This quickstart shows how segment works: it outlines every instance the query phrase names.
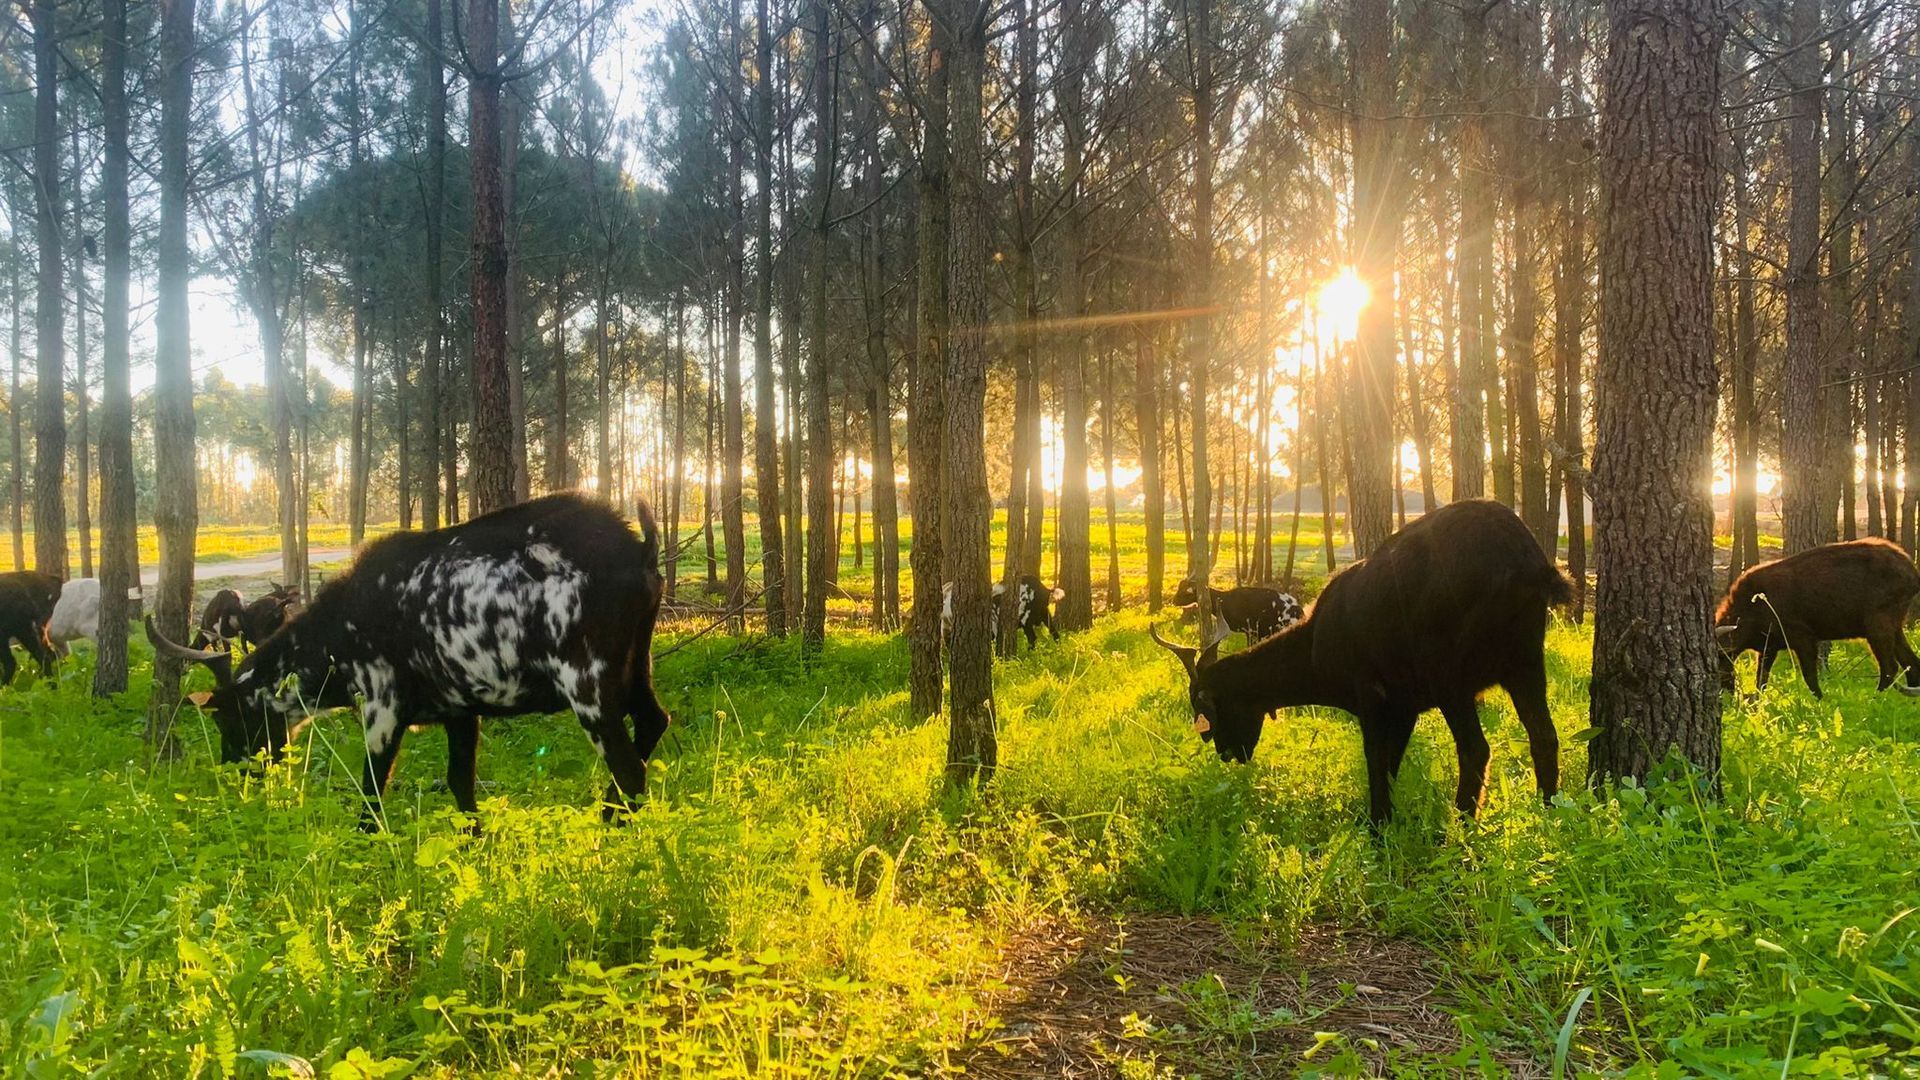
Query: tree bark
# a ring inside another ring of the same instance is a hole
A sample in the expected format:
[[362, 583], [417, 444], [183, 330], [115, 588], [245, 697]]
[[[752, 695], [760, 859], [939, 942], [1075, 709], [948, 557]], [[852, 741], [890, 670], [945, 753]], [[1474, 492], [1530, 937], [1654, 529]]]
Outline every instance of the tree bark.
[[1372, 289], [1372, 299], [1360, 312], [1348, 389], [1348, 426], [1353, 463], [1348, 479], [1350, 518], [1357, 557], [1366, 558], [1394, 532], [1392, 494], [1399, 484], [1392, 414], [1396, 363], [1394, 278], [1401, 225], [1393, 174], [1399, 164], [1387, 116], [1394, 104], [1391, 46], [1394, 28], [1390, 0], [1354, 0], [1349, 31], [1356, 104], [1351, 121], [1354, 150], [1354, 236], [1352, 244], [1357, 275]]
[[502, 167], [501, 98], [503, 85], [499, 34], [500, 0], [469, 0], [467, 35], [470, 58], [469, 131], [473, 209], [471, 301], [474, 335], [471, 355], [473, 398], [469, 443], [474, 514], [484, 514], [511, 504], [513, 496], [512, 427], [506, 327], [507, 246]]
[[1487, 49], [1486, 19], [1490, 5], [1470, 4], [1462, 9], [1461, 81], [1464, 112], [1459, 126], [1459, 226], [1456, 283], [1458, 302], [1458, 374], [1454, 391], [1451, 459], [1453, 501], [1485, 495], [1486, 444], [1490, 426], [1488, 386], [1498, 382], [1491, 350], [1490, 305], [1494, 201], [1487, 181], [1491, 171], [1482, 87]]
[[1672, 750], [1717, 781], [1720, 759], [1719, 653], [1708, 632], [1717, 591], [1712, 580], [1712, 512], [1706, 493], [1718, 385], [1712, 338], [1713, 233], [1718, 173], [1715, 151], [1720, 49], [1725, 28], [1716, 0], [1608, 0], [1609, 31], [1599, 143], [1602, 169], [1600, 358], [1596, 375], [1598, 438], [1593, 478], [1598, 579], [1591, 716], [1599, 735], [1588, 743], [1593, 778], [1644, 777]]
[[1162, 474], [1161, 428], [1159, 398], [1161, 377], [1153, 340], [1149, 332], [1136, 331], [1134, 355], [1135, 366], [1134, 405], [1137, 444], [1139, 448], [1145, 532], [1147, 585], [1149, 610], [1156, 613], [1163, 604], [1165, 551], [1165, 492]]
[[1063, 42], [1055, 95], [1062, 128], [1062, 207], [1059, 300], [1062, 329], [1058, 374], [1061, 397], [1062, 456], [1056, 550], [1060, 567], [1058, 584], [1065, 594], [1054, 615], [1062, 631], [1083, 630], [1092, 625], [1092, 594], [1088, 473], [1087, 336], [1080, 324], [1088, 302], [1085, 264], [1087, 223], [1080, 188], [1087, 143], [1085, 77], [1096, 43], [1095, 30], [1081, 10], [1080, 0], [1065, 0], [1061, 14]]
[[[868, 409], [873, 477], [872, 512], [875, 542], [873, 620], [876, 629], [893, 630], [900, 620], [898, 511], [893, 432], [893, 365], [887, 342], [884, 176], [885, 166], [881, 151], [876, 101], [869, 97], [868, 134], [864, 144], [865, 194], [869, 207], [862, 227], [863, 261], [863, 302], [868, 370]], [[873, 2], [863, 10], [863, 38], [872, 42], [879, 5]], [[871, 87], [881, 86], [879, 66], [869, 52], [867, 76]]]
[[773, 88], [773, 35], [768, 0], [756, 0], [756, 55], [753, 103], [756, 181], [755, 380], [755, 468], [756, 502], [762, 548], [763, 597], [769, 635], [779, 637], [786, 635], [788, 618], [785, 547], [778, 447], [779, 426], [773, 357], [772, 318], [776, 269], [772, 226], [774, 131]]
[[65, 379], [63, 321], [65, 283], [61, 247], [59, 145], [57, 102], [59, 47], [58, 4], [53, 0], [33, 0], [30, 12], [34, 41], [35, 75], [35, 148], [33, 182], [35, 197], [35, 239], [38, 252], [38, 286], [35, 317], [36, 339], [36, 402], [34, 432], [34, 549], [36, 570], [65, 579], [68, 561], [64, 491], [66, 459]]
[[1821, 322], [1819, 286], [1821, 256], [1819, 128], [1822, 106], [1818, 0], [1791, 0], [1789, 29], [1790, 47], [1782, 64], [1792, 92], [1786, 140], [1789, 193], [1787, 265], [1785, 269], [1786, 325], [1782, 408], [1785, 428], [1782, 446], [1783, 522], [1785, 551], [1789, 554], [1833, 540], [1836, 505], [1826, 496], [1824, 420], [1827, 392], [1821, 388]]
[[914, 538], [909, 554], [914, 604], [907, 630], [910, 656], [910, 716], [919, 720], [939, 713], [942, 690], [941, 617], [946, 521], [944, 512], [943, 467], [948, 320], [948, 252], [950, 205], [947, 144], [949, 139], [948, 68], [949, 44], [943, 22], [936, 17], [929, 28], [923, 82], [916, 102], [920, 112], [921, 144], [916, 170], [917, 222], [916, 346], [908, 405], [909, 462]]
[[[159, 543], [159, 580], [154, 614], [159, 631], [175, 641], [186, 641], [192, 597], [198, 508], [188, 297], [191, 269], [188, 233], [189, 133], [194, 52], [194, 0], [161, 0], [161, 110], [158, 138], [160, 161], [160, 218], [157, 236], [157, 288], [154, 417], [156, 477], [155, 520]], [[173, 726], [184, 665], [179, 658], [157, 654], [145, 736], [151, 753], [163, 759], [178, 755]]]
[[[1187, 577], [1199, 587], [1208, 584], [1213, 561], [1207, 535], [1212, 496], [1208, 456], [1209, 409], [1207, 384], [1213, 349], [1213, 320], [1204, 307], [1213, 303], [1214, 210], [1214, 122], [1215, 88], [1213, 65], [1212, 0], [1183, 0], [1186, 43], [1193, 65], [1191, 93], [1194, 157], [1192, 227], [1193, 250], [1189, 286], [1190, 305], [1201, 310], [1187, 321], [1188, 378], [1192, 476]], [[1211, 626], [1211, 602], [1208, 588], [1196, 587], [1197, 626]]]
[[832, 266], [830, 212], [835, 173], [836, 131], [834, 87], [835, 43], [832, 8], [828, 0], [814, 0], [814, 92], [813, 205], [810, 212], [813, 262], [810, 288], [806, 401], [808, 457], [807, 526], [807, 574], [802, 625], [804, 653], [816, 655], [824, 644], [827, 591], [837, 577], [836, 550], [839, 532], [831, 517], [832, 471], [835, 462], [829, 398], [829, 339], [828, 280]]
[[982, 0], [949, 0], [943, 5], [953, 43], [949, 81], [951, 130], [951, 217], [947, 252], [950, 338], [947, 343], [944, 477], [947, 577], [953, 586], [947, 779], [956, 786], [986, 781], [997, 767], [997, 737], [993, 705], [989, 587], [992, 508], [986, 475], [984, 421], [989, 315], [987, 281], [988, 224], [983, 99], [989, 9]]
[[81, 152], [79, 126], [72, 131], [71, 151], [73, 172], [72, 203], [74, 243], [72, 248], [75, 309], [75, 440], [75, 516], [79, 547], [80, 574], [84, 578], [95, 577], [91, 511], [91, 492], [89, 352], [87, 313], [88, 287], [85, 246], [81, 238], [85, 233], [84, 163]]
[[102, 170], [103, 310], [102, 345], [103, 389], [100, 438], [101, 496], [101, 592], [99, 626], [106, 630], [97, 636], [93, 692], [99, 698], [123, 692], [128, 688], [128, 624], [132, 607], [128, 592], [138, 587], [131, 414], [129, 300], [131, 269], [131, 242], [129, 184], [129, 112], [125, 86], [129, 39], [126, 0], [102, 0], [100, 93], [104, 125], [104, 149]]
[[426, 406], [421, 513], [423, 527], [432, 531], [442, 524], [438, 481], [441, 469], [441, 432], [447, 412], [443, 398], [442, 372], [444, 364], [445, 316], [443, 256], [445, 243], [447, 148], [447, 85], [442, 53], [444, 45], [443, 0], [426, 0], [421, 65], [426, 84], [428, 169], [426, 184], [424, 273], [429, 325], [422, 370], [422, 394]]

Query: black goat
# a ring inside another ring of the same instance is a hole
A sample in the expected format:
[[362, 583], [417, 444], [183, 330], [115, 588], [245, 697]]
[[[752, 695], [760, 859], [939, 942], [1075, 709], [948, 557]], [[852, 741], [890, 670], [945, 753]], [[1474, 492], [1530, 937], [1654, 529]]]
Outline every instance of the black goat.
[[1454, 502], [1422, 517], [1388, 539], [1372, 556], [1332, 578], [1306, 620], [1239, 653], [1216, 660], [1217, 641], [1198, 651], [1153, 638], [1178, 656], [1188, 673], [1195, 728], [1225, 760], [1248, 761], [1269, 713], [1288, 706], [1324, 705], [1354, 713], [1359, 720], [1368, 775], [1370, 820], [1377, 826], [1391, 815], [1391, 787], [1420, 713], [1439, 707], [1455, 740], [1459, 771], [1455, 806], [1472, 815], [1481, 803], [1490, 754], [1477, 712], [1476, 695], [1495, 684], [1504, 687], [1527, 734], [1539, 791], [1548, 799], [1558, 790], [1558, 739], [1547, 705], [1544, 639], [1550, 607], [1571, 600], [1571, 586], [1510, 509], [1487, 500]]
[[270, 591], [250, 602], [234, 589], [222, 589], [215, 593], [203, 610], [198, 630], [190, 643], [192, 648], [228, 647], [236, 640], [250, 649], [257, 648], [286, 622], [299, 599], [297, 590], [272, 582]]
[[242, 615], [245, 609], [245, 601], [235, 589], [223, 588], [214, 594], [203, 609], [197, 630], [190, 643], [191, 647], [198, 649], [233, 640], [240, 635]]
[[62, 581], [50, 575], [29, 571], [0, 574], [0, 685], [10, 684], [19, 669], [12, 653], [12, 643], [17, 642], [38, 662], [43, 673], [51, 673], [55, 660], [55, 653], [48, 639], [47, 628], [62, 589]]
[[[1250, 643], [1269, 637], [1299, 622], [1303, 616], [1302, 604], [1291, 594], [1265, 586], [1241, 586], [1227, 591], [1209, 587], [1212, 611], [1227, 631], [1244, 633]], [[1195, 584], [1191, 579], [1181, 580], [1173, 597], [1175, 606], [1188, 607], [1197, 603]], [[1213, 636], [1223, 636], [1216, 625]]]
[[1714, 634], [1723, 651], [1722, 680], [1732, 684], [1732, 659], [1749, 648], [1760, 652], [1755, 689], [1765, 689], [1779, 652], [1789, 649], [1794, 653], [1807, 688], [1817, 699], [1823, 694], [1818, 679], [1818, 645], [1824, 641], [1864, 638], [1878, 663], [1878, 689], [1884, 691], [1905, 672], [1904, 694], [1920, 695], [1920, 660], [1906, 638], [1904, 628], [1908, 610], [1920, 590], [1920, 573], [1905, 550], [1887, 540], [1872, 538], [1819, 546], [1748, 569], [1733, 584], [1717, 609]]
[[[241, 760], [263, 750], [278, 755], [304, 718], [304, 707], [345, 708], [359, 695], [367, 753], [363, 792], [369, 803], [368, 826], [377, 822], [380, 799], [408, 725], [443, 725], [449, 739], [449, 786], [461, 811], [475, 812], [475, 761], [480, 717], [572, 710], [615, 778], [606, 795], [606, 816], [644, 794], [647, 760], [670, 721], [652, 688], [650, 646], [663, 589], [658, 531], [644, 503], [639, 508], [640, 538], [616, 511], [577, 494], [551, 495], [436, 531], [396, 533], [369, 544], [351, 567], [323, 586], [308, 610], [234, 668], [228, 651], [186, 648], [165, 639], [148, 619], [147, 632], [157, 648], [210, 667], [217, 687], [206, 699], [220, 730], [223, 760]], [[300, 693], [281, 694], [292, 676]]]

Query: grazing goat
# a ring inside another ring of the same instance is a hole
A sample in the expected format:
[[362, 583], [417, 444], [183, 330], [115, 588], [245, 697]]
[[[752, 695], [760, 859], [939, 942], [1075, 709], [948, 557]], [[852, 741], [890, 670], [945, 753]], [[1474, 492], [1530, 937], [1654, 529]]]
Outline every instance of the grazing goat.
[[[1024, 573], [1016, 579], [1016, 626], [1025, 633], [1030, 650], [1036, 647], [1038, 630], [1044, 627], [1056, 642], [1060, 637], [1051, 606], [1066, 598], [1064, 589], [1056, 587], [1050, 589], [1036, 576]], [[953, 584], [949, 582], [942, 585], [941, 625], [943, 639], [950, 631], [953, 618]], [[992, 603], [997, 614], [1006, 589], [1005, 582], [995, 582], [992, 587]]]
[[82, 638], [97, 639], [100, 607], [100, 582], [98, 578], [82, 578], [65, 581], [47, 626], [49, 642], [58, 655], [66, 655], [68, 642]]
[[[1222, 631], [1243, 633], [1250, 643], [1269, 637], [1299, 622], [1303, 616], [1302, 606], [1292, 594], [1264, 586], [1241, 586], [1227, 591], [1209, 587], [1211, 607], [1217, 619], [1213, 636], [1225, 636]], [[1181, 581], [1173, 597], [1175, 606], [1190, 607], [1197, 602], [1195, 583], [1189, 579]]]
[[298, 602], [299, 592], [274, 582], [268, 593], [250, 602], [234, 589], [222, 589], [215, 593], [203, 610], [198, 629], [190, 644], [192, 648], [227, 647], [236, 641], [256, 649], [288, 620], [290, 611]]
[[19, 668], [12, 653], [12, 643], [17, 642], [38, 662], [43, 673], [51, 673], [55, 660], [55, 654], [47, 637], [47, 625], [59, 600], [62, 586], [61, 580], [50, 575], [29, 571], [0, 574], [0, 685], [10, 684]]
[[1723, 679], [1732, 682], [1732, 660], [1748, 649], [1759, 652], [1755, 689], [1765, 689], [1773, 664], [1782, 650], [1792, 650], [1806, 686], [1817, 699], [1823, 694], [1818, 679], [1818, 644], [1834, 640], [1864, 638], [1879, 665], [1878, 689], [1884, 691], [1906, 672], [1905, 694], [1920, 695], [1920, 660], [1904, 635], [1908, 607], [1920, 592], [1920, 575], [1906, 551], [1883, 539], [1865, 539], [1820, 546], [1746, 570], [1733, 584], [1716, 611], [1714, 633], [1724, 655]]
[[1512, 511], [1492, 501], [1454, 502], [1421, 517], [1383, 543], [1374, 554], [1331, 579], [1306, 620], [1239, 653], [1216, 659], [1217, 639], [1202, 649], [1174, 646], [1152, 633], [1154, 640], [1176, 654], [1187, 671], [1195, 728], [1224, 759], [1245, 762], [1252, 756], [1267, 715], [1287, 706], [1322, 705], [1349, 711], [1359, 719], [1368, 776], [1370, 821], [1377, 827], [1391, 815], [1391, 787], [1420, 713], [1438, 707], [1455, 740], [1459, 771], [1455, 806], [1472, 815], [1481, 803], [1490, 754], [1477, 712], [1476, 695], [1495, 684], [1504, 687], [1527, 734], [1541, 796], [1551, 798], [1558, 784], [1558, 739], [1548, 708], [1543, 644], [1550, 606], [1570, 601], [1572, 588]]
[[[670, 721], [652, 689], [651, 641], [663, 589], [658, 530], [644, 503], [639, 506], [640, 537], [609, 507], [575, 494], [557, 493], [436, 531], [396, 533], [369, 544], [351, 567], [321, 588], [309, 608], [235, 667], [227, 651], [188, 648], [164, 639], [149, 618], [146, 631], [158, 649], [209, 666], [217, 687], [205, 700], [220, 731], [222, 759], [235, 762], [264, 750], [276, 756], [295, 733], [308, 707], [346, 708], [359, 696], [367, 755], [363, 791], [369, 806], [362, 826], [377, 827], [380, 801], [407, 726], [432, 723], [445, 727], [449, 746], [448, 785], [460, 810], [475, 813], [475, 762], [480, 718], [572, 710], [614, 777], [602, 812], [607, 817], [644, 794], [648, 759]], [[291, 680], [298, 693], [281, 692]]]

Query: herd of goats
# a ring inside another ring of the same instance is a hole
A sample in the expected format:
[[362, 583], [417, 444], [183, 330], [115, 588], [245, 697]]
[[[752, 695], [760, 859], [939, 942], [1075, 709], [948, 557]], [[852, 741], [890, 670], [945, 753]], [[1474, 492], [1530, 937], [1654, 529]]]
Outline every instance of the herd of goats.
[[[431, 532], [401, 532], [373, 541], [302, 610], [297, 591], [279, 586], [251, 602], [226, 589], [210, 600], [189, 645], [169, 640], [148, 617], [145, 631], [156, 650], [209, 668], [215, 689], [189, 696], [216, 723], [224, 762], [279, 755], [316, 711], [359, 705], [366, 746], [363, 826], [381, 827], [381, 799], [405, 732], [416, 725], [441, 725], [448, 737], [448, 785], [460, 810], [474, 815], [479, 719], [571, 710], [612, 774], [601, 812], [610, 819], [644, 793], [648, 761], [671, 720], [653, 689], [651, 643], [664, 588], [659, 531], [645, 504], [638, 506], [639, 534], [615, 509], [582, 495], [557, 493]], [[1186, 670], [1194, 730], [1227, 761], [1248, 762], [1268, 716], [1286, 707], [1317, 705], [1345, 710], [1359, 720], [1368, 780], [1370, 821], [1376, 828], [1392, 815], [1390, 790], [1419, 715], [1437, 708], [1453, 736], [1459, 765], [1455, 807], [1471, 816], [1482, 802], [1490, 754], [1475, 703], [1480, 692], [1500, 686], [1526, 731], [1539, 792], [1550, 800], [1557, 791], [1559, 741], [1548, 706], [1544, 642], [1551, 608], [1570, 601], [1575, 587], [1508, 507], [1471, 499], [1438, 508], [1402, 528], [1373, 554], [1332, 577], [1308, 612], [1291, 595], [1267, 588], [1207, 589], [1214, 618], [1198, 648], [1151, 634]], [[1878, 687], [1920, 695], [1920, 663], [1903, 630], [1920, 578], [1908, 553], [1886, 540], [1870, 539], [1825, 545], [1749, 569], [1732, 584], [1714, 619], [1724, 681], [1731, 688], [1734, 656], [1758, 651], [1757, 686], [1763, 688], [1780, 652], [1792, 651], [1809, 692], [1819, 696], [1819, 646], [1832, 640], [1865, 639], [1878, 664]], [[69, 641], [98, 634], [99, 581], [20, 572], [0, 577], [0, 680], [13, 681], [15, 641], [49, 671]], [[1040, 628], [1059, 638], [1051, 610], [1063, 593], [1024, 575], [1013, 583], [1016, 623], [1033, 649]], [[1250, 647], [1223, 657], [1219, 645], [1234, 630], [1246, 634]], [[1196, 607], [1196, 584], [1183, 582], [1174, 602]], [[952, 621], [950, 585], [940, 608], [943, 628]]]

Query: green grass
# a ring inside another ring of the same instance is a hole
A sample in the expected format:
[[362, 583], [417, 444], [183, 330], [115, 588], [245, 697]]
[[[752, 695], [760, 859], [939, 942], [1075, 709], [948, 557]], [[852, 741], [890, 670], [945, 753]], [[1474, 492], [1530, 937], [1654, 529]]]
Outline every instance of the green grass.
[[[1496, 1073], [1498, 1061], [1531, 1060], [1547, 1072], [1564, 1027], [1566, 1074], [1913, 1076], [1920, 1023], [1920, 702], [1875, 694], [1862, 652], [1838, 648], [1826, 704], [1811, 702], [1789, 670], [1756, 702], [1728, 705], [1724, 799], [1706, 803], [1685, 778], [1595, 799], [1584, 786], [1586, 630], [1559, 626], [1550, 637], [1554, 708], [1564, 737], [1567, 794], [1552, 808], [1536, 802], [1518, 723], [1497, 693], [1482, 707], [1496, 755], [1486, 812], [1468, 824], [1451, 813], [1452, 746], [1437, 719], [1423, 721], [1395, 796], [1400, 816], [1379, 844], [1368, 839], [1357, 729], [1341, 714], [1303, 709], [1271, 724], [1251, 768], [1222, 765], [1192, 735], [1175, 664], [1145, 639], [1146, 612], [1130, 609], [997, 670], [1003, 769], [982, 795], [942, 790], [943, 726], [905, 717], [903, 644], [859, 629], [837, 634], [811, 670], [790, 643], [708, 636], [661, 660], [656, 680], [677, 722], [656, 757], [650, 801], [625, 828], [604, 827], [590, 805], [607, 778], [570, 716], [490, 723], [481, 753], [483, 834], [470, 836], [442, 790], [443, 738], [417, 732], [396, 770], [385, 835], [356, 832], [359, 737], [349, 714], [320, 719], [286, 764], [260, 772], [211, 764], [211, 728], [189, 717], [184, 761], [148, 768], [138, 735], [147, 653], [136, 641], [135, 690], [116, 702], [91, 703], [84, 655], [49, 682], [23, 675], [0, 705], [0, 1075], [266, 1076], [295, 1054], [326, 1075], [917, 1075], [943, 1068], [990, 1023], [1008, 937], [1036, 918], [1167, 911], [1217, 917], [1250, 947], [1284, 953], [1309, 924], [1330, 923], [1418, 941], [1436, 956], [1464, 1049], [1446, 1059], [1388, 1054], [1402, 1074]], [[1129, 1039], [1138, 1067], [1183, 1073], [1182, 1032], [1140, 1024]], [[1193, 1023], [1240, 1015], [1188, 987], [1168, 989], [1193, 999]], [[1359, 1059], [1324, 1055], [1280, 1067], [1338, 1069]]]

